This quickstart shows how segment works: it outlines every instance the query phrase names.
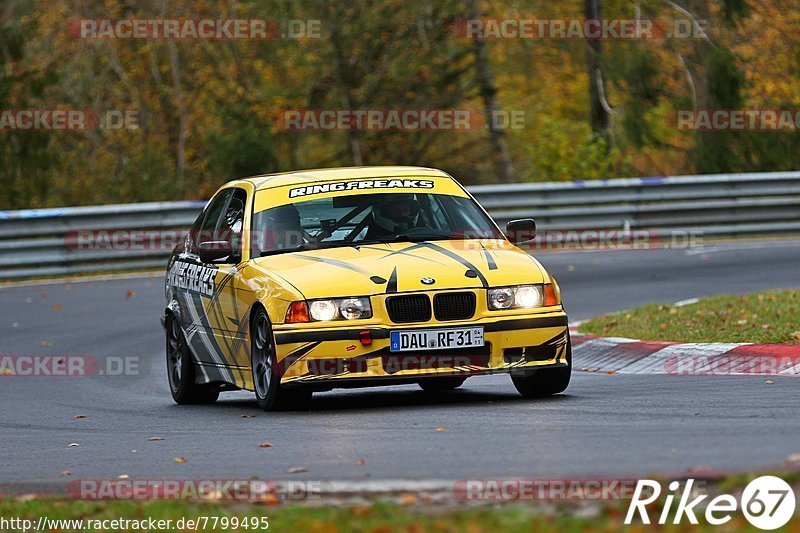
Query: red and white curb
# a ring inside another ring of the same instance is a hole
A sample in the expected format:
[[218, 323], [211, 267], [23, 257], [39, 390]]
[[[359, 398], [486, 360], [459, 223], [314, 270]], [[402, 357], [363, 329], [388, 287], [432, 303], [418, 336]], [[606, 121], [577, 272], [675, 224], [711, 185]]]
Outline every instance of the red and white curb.
[[709, 375], [800, 376], [800, 345], [733, 343], [683, 343], [656, 341], [644, 341], [624, 338], [600, 337], [578, 333], [576, 329], [570, 328], [573, 350], [573, 367], [577, 370], [626, 374]]

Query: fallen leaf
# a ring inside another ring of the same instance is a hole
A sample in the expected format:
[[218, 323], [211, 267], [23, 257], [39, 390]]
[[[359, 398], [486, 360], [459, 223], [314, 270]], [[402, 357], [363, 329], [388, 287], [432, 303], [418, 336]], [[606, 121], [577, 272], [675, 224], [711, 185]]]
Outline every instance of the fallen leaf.
[[128, 290], [126, 293], [125, 298], [128, 299], [136, 296], [136, 291], [132, 290]]
[[88, 417], [85, 415], [78, 415], [74, 416], [74, 419], [85, 419]]
[[42, 347], [46, 347], [53, 346], [54, 343], [52, 341], [42, 340], [40, 342], [40, 346]]
[[616, 373], [613, 371], [607, 371], [606, 373], [609, 375], [613, 375]]
[[445, 428], [443, 427], [437, 427], [436, 430], [440, 432], [445, 431]]
[[417, 495], [413, 493], [408, 492], [401, 495], [398, 504], [405, 506], [412, 505], [417, 503], [418, 499]]
[[569, 272], [573, 272], [575, 269], [574, 265], [568, 265], [567, 269]]
[[45, 291], [41, 293], [42, 297], [45, 298], [49, 297], [49, 293]]
[[800, 340], [800, 331], [794, 331], [791, 335], [794, 340]]
[[128, 479], [129, 477], [130, 476], [126, 474], [122, 474], [117, 476], [118, 479]]
[[308, 471], [306, 467], [300, 466], [293, 466], [295, 467], [290, 467], [287, 472], [290, 474], [306, 472]]
[[68, 470], [65, 470], [61, 472], [62, 477], [63, 476], [69, 476], [73, 475], [73, 472]]
[[365, 464], [365, 460], [362, 458], [361, 458], [357, 461], [357, 465], [363, 465]]
[[354, 516], [361, 517], [367, 516], [370, 512], [370, 507], [367, 505], [359, 505], [351, 509], [351, 511]]
[[772, 380], [766, 380], [765, 383], [769, 385], [774, 384], [774, 381]]
[[262, 448], [270, 448], [274, 446], [270, 443], [268, 442], [264, 442], [260, 444], [261, 449]]
[[157, 436], [153, 436], [148, 439], [148, 441], [162, 441], [165, 440], [161, 437]]
[[68, 447], [79, 447], [79, 444], [74, 442], [68, 445]]
[[52, 309], [53, 311], [58, 312], [60, 311], [62, 307], [61, 304], [56, 304], [58, 305], [54, 305]]
[[174, 461], [177, 463], [184, 463], [188, 462], [188, 459], [184, 457], [179, 457], [174, 459]]
[[274, 506], [280, 504], [280, 499], [273, 493], [269, 492], [264, 495], [262, 499], [263, 503], [267, 505]]

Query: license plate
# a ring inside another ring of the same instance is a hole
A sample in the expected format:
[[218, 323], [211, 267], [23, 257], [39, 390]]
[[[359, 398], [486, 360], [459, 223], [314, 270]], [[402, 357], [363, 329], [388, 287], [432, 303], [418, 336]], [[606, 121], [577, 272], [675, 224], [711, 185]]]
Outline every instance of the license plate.
[[390, 336], [390, 352], [429, 350], [478, 347], [484, 346], [484, 332], [483, 327], [468, 327], [464, 328], [452, 328], [446, 329], [391, 331]]

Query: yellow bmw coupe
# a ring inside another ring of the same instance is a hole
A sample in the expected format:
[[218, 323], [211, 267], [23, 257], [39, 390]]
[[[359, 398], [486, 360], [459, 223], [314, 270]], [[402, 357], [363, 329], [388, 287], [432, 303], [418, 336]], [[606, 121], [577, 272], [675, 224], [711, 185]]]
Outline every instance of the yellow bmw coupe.
[[511, 221], [505, 235], [466, 189], [444, 171], [417, 167], [360, 167], [301, 171], [252, 177], [229, 182], [216, 191], [168, 262], [166, 277], [166, 305], [162, 322], [165, 329], [168, 378], [174, 400], [180, 404], [215, 402], [221, 391], [243, 389], [254, 391], [259, 406], [266, 410], [300, 407], [314, 392], [346, 387], [417, 383], [425, 390], [457, 389], [470, 376], [508, 372], [517, 390], [526, 397], [547, 396], [566, 390], [571, 374], [571, 348], [567, 320], [557, 282], [535, 258], [514, 245], [534, 238], [533, 219]]

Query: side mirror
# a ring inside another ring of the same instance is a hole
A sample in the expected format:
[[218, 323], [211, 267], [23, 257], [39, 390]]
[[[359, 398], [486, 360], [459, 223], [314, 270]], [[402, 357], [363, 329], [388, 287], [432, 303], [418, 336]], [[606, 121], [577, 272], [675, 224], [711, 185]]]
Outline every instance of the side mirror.
[[506, 229], [506, 234], [508, 238], [512, 243], [517, 244], [535, 239], [536, 223], [532, 218], [508, 221]]
[[[218, 241], [206, 241], [199, 244], [197, 249], [197, 253], [200, 259], [204, 263], [210, 263], [226, 257], [233, 256], [234, 252], [232, 244], [230, 241], [220, 240]], [[237, 262], [235, 258], [231, 257], [229, 262]]]

